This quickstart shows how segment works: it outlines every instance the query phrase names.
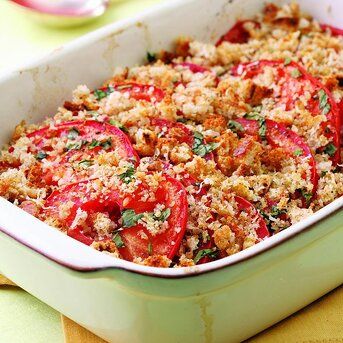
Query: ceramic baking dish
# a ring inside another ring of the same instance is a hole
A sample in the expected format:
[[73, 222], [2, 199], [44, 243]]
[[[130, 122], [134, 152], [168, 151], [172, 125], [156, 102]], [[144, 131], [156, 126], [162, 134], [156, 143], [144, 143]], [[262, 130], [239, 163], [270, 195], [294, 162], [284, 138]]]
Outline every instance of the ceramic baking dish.
[[[190, 268], [164, 269], [141, 266], [102, 254], [68, 237], [0, 198], [0, 271], [29, 292], [106, 340], [119, 343], [158, 342], [237, 342], [249, 337], [288, 316], [339, 285], [343, 283], [343, 198], [338, 199], [309, 218], [251, 248], [221, 260]], [[56, 109], [78, 84], [86, 84], [90, 87], [96, 87], [112, 74], [114, 66], [142, 63], [147, 52], [170, 47], [171, 42], [179, 35], [188, 35], [204, 41], [214, 41], [239, 18], [251, 16], [262, 9], [263, 3], [259, 0], [169, 0], [161, 6], [136, 18], [119, 22], [92, 33], [56, 51], [48, 57], [28, 67], [0, 77], [0, 142], [7, 142], [14, 125], [22, 120], [38, 121], [47, 115], [55, 113]], [[341, 0], [312, 1], [302, 0], [300, 6], [323, 22], [338, 26], [342, 23], [343, 4]]]

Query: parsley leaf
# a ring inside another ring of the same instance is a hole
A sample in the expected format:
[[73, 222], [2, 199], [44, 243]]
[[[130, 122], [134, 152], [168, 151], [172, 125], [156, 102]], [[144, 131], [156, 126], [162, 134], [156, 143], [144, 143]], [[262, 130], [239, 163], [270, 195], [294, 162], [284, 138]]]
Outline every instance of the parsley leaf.
[[232, 129], [230, 130], [236, 133], [244, 131], [244, 129], [242, 125], [238, 122], [233, 120], [230, 120], [228, 125], [229, 129]]
[[72, 150], [77, 150], [81, 149], [81, 147], [85, 144], [87, 144], [87, 141], [81, 140], [79, 141], [78, 141], [74, 143], [70, 143], [66, 144], [65, 150], [67, 151]]
[[134, 165], [130, 164], [127, 168], [126, 171], [118, 175], [120, 179], [121, 180], [125, 183], [128, 184], [133, 180], [135, 171]]
[[112, 240], [115, 244], [117, 248], [121, 248], [125, 247], [125, 245], [119, 233], [120, 232], [116, 232], [112, 239]]
[[264, 139], [265, 139], [266, 135], [267, 127], [266, 128], [266, 123], [264, 118], [262, 118], [258, 120], [259, 122], [259, 131], [258, 131], [261, 138]]
[[331, 107], [329, 103], [328, 102], [328, 96], [326, 92], [322, 89], [321, 88], [318, 92], [319, 103], [319, 107], [322, 111], [322, 114], [325, 115], [329, 113], [331, 109]]
[[93, 149], [100, 146], [101, 147], [105, 150], [109, 149], [112, 145], [112, 139], [111, 137], [106, 140], [102, 141], [99, 141], [95, 139], [92, 139], [91, 143], [89, 144], [89, 148], [92, 149]]
[[285, 66], [289, 65], [292, 61], [290, 57], [286, 57], [284, 60], [284, 64]]
[[93, 160], [89, 160], [85, 159], [81, 161], [78, 163], [78, 164], [83, 167], [87, 168], [93, 165]]
[[298, 78], [303, 75], [301, 73], [299, 70], [300, 69], [295, 68], [293, 70], [292, 68], [291, 75], [293, 78]]
[[216, 149], [219, 145], [218, 143], [213, 142], [206, 144], [203, 143], [203, 135], [199, 132], [195, 131], [194, 134], [194, 141], [193, 145], [192, 150], [195, 154], [201, 157], [203, 157], [207, 155], [209, 153]]
[[142, 218], [144, 214], [142, 213], [136, 214], [134, 210], [132, 209], [126, 209], [121, 212], [122, 220], [122, 226], [125, 227], [131, 227], [137, 224], [138, 221]]
[[148, 51], [146, 57], [149, 63], [152, 63], [156, 61], [157, 59], [156, 53], [153, 53]]
[[303, 154], [303, 150], [301, 149], [297, 149], [293, 152], [294, 156], [301, 156]]
[[213, 249], [202, 249], [201, 251], [200, 249], [193, 260], [196, 265], [203, 257], [208, 256], [212, 258], [216, 258], [219, 252]]
[[275, 205], [271, 207], [271, 211], [270, 215], [273, 217], [278, 217], [282, 214], [285, 214], [286, 212], [286, 210], [284, 209], [280, 209], [276, 206]]
[[109, 86], [102, 89], [98, 89], [94, 91], [94, 94], [97, 100], [100, 100], [106, 97], [111, 93], [114, 92], [114, 88], [110, 86]]
[[47, 157], [48, 155], [43, 151], [39, 151], [35, 157], [37, 160], [41, 161]]
[[128, 129], [118, 121], [113, 119], [110, 119], [109, 123], [114, 126], [118, 127], [121, 130], [126, 133], [128, 133]]
[[71, 128], [68, 133], [67, 138], [70, 140], [75, 140], [79, 135], [79, 131], [75, 128]]
[[309, 205], [311, 201], [313, 194], [311, 192], [307, 192], [307, 190], [303, 189], [300, 190], [302, 196], [304, 197], [306, 204], [307, 205]]
[[325, 153], [332, 157], [335, 153], [337, 149], [332, 143], [329, 143], [324, 149], [324, 153]]
[[156, 220], [163, 222], [165, 222], [168, 218], [170, 216], [171, 212], [170, 208], [166, 208], [165, 210], [161, 211], [161, 212], [160, 216], [157, 217], [154, 213], [153, 215], [153, 219]]

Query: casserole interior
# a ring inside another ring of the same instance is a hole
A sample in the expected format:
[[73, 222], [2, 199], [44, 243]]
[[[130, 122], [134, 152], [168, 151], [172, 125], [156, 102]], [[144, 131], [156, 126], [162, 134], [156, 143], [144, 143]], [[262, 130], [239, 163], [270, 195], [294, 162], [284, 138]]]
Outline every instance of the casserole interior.
[[[174, 1], [163, 4], [158, 11], [148, 12], [142, 16], [111, 25], [84, 37], [54, 53], [49, 57], [24, 69], [2, 77], [0, 87], [3, 100], [0, 118], [2, 144], [6, 142], [14, 125], [22, 119], [29, 121], [39, 121], [46, 115], [53, 112], [79, 83], [85, 83], [95, 88], [112, 73], [113, 66], [141, 64], [147, 51], [156, 51], [162, 49], [169, 49], [174, 38], [180, 35], [188, 35], [204, 41], [213, 41], [218, 37], [239, 18], [251, 16], [263, 7], [263, 3], [250, 0], [238, 1], [210, 1], [211, 13], [208, 13], [208, 6], [201, 6], [209, 1], [202, 0], [198, 1], [199, 11], [192, 14], [192, 21], [188, 20], [193, 7], [194, 0]], [[137, 265], [126, 261], [115, 259], [99, 253], [67, 237], [63, 234], [32, 217], [13, 205], [0, 198], [0, 230], [58, 263], [76, 270], [93, 270], [113, 267], [150, 275], [165, 277], [179, 277], [207, 272], [242, 261], [274, 246], [309, 228], [317, 222], [338, 211], [343, 205], [342, 197], [305, 220], [253, 247], [229, 257], [204, 265], [186, 268], [168, 270]], [[334, 25], [338, 25], [338, 14], [343, 8], [342, 4], [334, 1], [314, 4], [307, 0], [300, 3], [303, 9], [322, 21]], [[158, 20], [159, 16], [169, 18], [162, 23]]]

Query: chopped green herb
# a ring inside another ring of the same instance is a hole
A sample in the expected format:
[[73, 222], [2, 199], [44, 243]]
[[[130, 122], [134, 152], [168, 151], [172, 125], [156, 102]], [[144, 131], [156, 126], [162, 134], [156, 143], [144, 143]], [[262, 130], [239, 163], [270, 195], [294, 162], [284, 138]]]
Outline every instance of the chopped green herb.
[[251, 113], [246, 113], [244, 116], [244, 118], [248, 119], [259, 120], [261, 119], [261, 115], [257, 112], [249, 112]]
[[112, 145], [112, 140], [111, 138], [107, 138], [109, 139], [103, 141], [99, 141], [95, 139], [92, 139], [91, 143], [89, 144], [89, 148], [92, 149], [93, 149], [100, 146], [101, 147], [105, 150], [109, 149]]
[[266, 123], [264, 118], [260, 118], [262, 119], [259, 119], [259, 134], [262, 139], [265, 139], [267, 130]]
[[137, 215], [133, 209], [126, 209], [121, 212], [122, 218], [122, 226], [125, 227], [131, 227], [137, 224], [138, 221], [143, 217], [143, 213], [138, 214]]
[[281, 214], [285, 214], [286, 212], [286, 210], [284, 209], [280, 209], [276, 206], [272, 206], [271, 209], [271, 213], [269, 214], [273, 217], [279, 217]]
[[151, 242], [148, 243], [148, 248], [147, 248], [149, 256], [153, 255], [153, 247]]
[[244, 129], [242, 125], [238, 122], [233, 120], [230, 120], [228, 126], [231, 130], [232, 131], [236, 133], [244, 131]]
[[98, 89], [94, 91], [94, 95], [96, 96], [97, 100], [100, 100], [106, 97], [111, 93], [114, 92], [114, 88], [110, 86], [102, 89]]
[[147, 56], [146, 56], [149, 63], [152, 63], [156, 61], [157, 59], [157, 57], [155, 53], [152, 53], [148, 51], [147, 54]]
[[68, 133], [67, 138], [70, 140], [75, 140], [79, 135], [79, 131], [75, 128], [71, 128]]
[[337, 148], [331, 143], [330, 143], [325, 147], [324, 152], [325, 153], [329, 155], [329, 156], [333, 156], [336, 152]]
[[303, 150], [301, 149], [297, 149], [292, 153], [296, 156], [301, 156], [303, 154]]
[[203, 135], [199, 132], [195, 131], [197, 132], [194, 132], [194, 141], [193, 145], [192, 150], [195, 154], [201, 157], [203, 157], [207, 155], [209, 153], [216, 149], [219, 145], [218, 143], [213, 142], [206, 144], [203, 143]]
[[112, 144], [112, 138], [108, 138], [108, 139], [102, 142], [101, 143], [101, 147], [105, 150], [109, 150], [107, 149], [111, 148]]
[[302, 75], [300, 71], [296, 68], [294, 68], [293, 70], [292, 68], [291, 75], [293, 78], [298, 78]]
[[127, 168], [126, 171], [121, 174], [118, 175], [120, 179], [121, 180], [125, 183], [128, 184], [133, 180], [135, 171], [134, 165], [130, 164]]
[[101, 146], [101, 142], [95, 139], [92, 139], [91, 143], [89, 144], [89, 148], [92, 149], [96, 147]]
[[77, 150], [81, 149], [81, 147], [85, 144], [87, 144], [87, 141], [81, 140], [73, 143], [70, 143], [66, 144], [65, 150], [68, 151], [73, 150]]
[[284, 64], [285, 66], [289, 65], [292, 61], [290, 57], [286, 57], [284, 60]]
[[202, 249], [201, 251], [200, 249], [193, 260], [196, 265], [203, 257], [208, 256], [212, 258], [216, 258], [219, 252], [213, 249]]
[[128, 129], [118, 121], [113, 119], [112, 119], [108, 122], [112, 125], [117, 127], [121, 130], [126, 133], [128, 133]]
[[115, 244], [117, 248], [121, 248], [126, 246], [125, 245], [118, 231], [113, 237], [112, 240]]
[[44, 151], [39, 151], [35, 157], [36, 159], [40, 161], [44, 159], [48, 156]]
[[83, 167], [87, 168], [93, 165], [93, 160], [89, 160], [85, 159], [81, 161], [78, 163], [78, 164]]
[[321, 171], [321, 175], [319, 176], [323, 177], [329, 172], [327, 171]]
[[325, 115], [329, 113], [331, 109], [331, 107], [329, 103], [328, 102], [328, 96], [326, 92], [322, 89], [321, 88], [318, 92], [319, 103], [319, 107], [322, 111], [322, 114]]
[[157, 220], [163, 222], [165, 222], [168, 218], [170, 216], [171, 212], [170, 208], [166, 208], [165, 210], [161, 211], [161, 215], [157, 217], [154, 213], [153, 218], [155, 220]]
[[186, 123], [187, 121], [187, 119], [185, 118], [179, 118], [178, 117], [177, 122]]
[[302, 196], [304, 197], [306, 204], [306, 205], [310, 205], [309, 204], [312, 198], [313, 194], [304, 189], [301, 189], [300, 191]]

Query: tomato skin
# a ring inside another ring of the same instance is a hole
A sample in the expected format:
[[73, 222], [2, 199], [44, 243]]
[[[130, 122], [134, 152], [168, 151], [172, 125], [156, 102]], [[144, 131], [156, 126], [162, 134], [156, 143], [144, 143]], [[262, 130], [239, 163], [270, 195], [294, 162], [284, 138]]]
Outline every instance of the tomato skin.
[[196, 64], [187, 62], [184, 62], [180, 63], [174, 64], [174, 66], [181, 66], [187, 68], [193, 73], [202, 73], [209, 72], [211, 71], [207, 68], [203, 66]]
[[322, 30], [326, 31], [328, 29], [330, 30], [332, 35], [335, 36], [343, 36], [343, 29], [338, 28], [330, 25], [324, 24], [320, 24], [320, 26], [322, 29]]
[[[111, 146], [105, 151], [111, 151], [116, 150], [120, 158], [127, 160], [136, 165], [139, 163], [139, 158], [128, 137], [117, 127], [109, 124], [92, 120], [87, 120], [83, 121], [70, 121], [55, 125], [55, 127], [45, 127], [35, 131], [27, 135], [35, 146], [36, 152], [41, 151], [49, 152], [54, 149], [49, 144], [49, 139], [54, 138], [67, 139], [68, 133], [71, 129], [76, 129], [80, 134], [74, 142], [83, 140], [89, 143], [94, 139], [105, 136], [111, 139]], [[68, 168], [71, 162], [79, 162], [84, 159], [85, 153], [92, 158], [99, 154], [101, 147], [95, 147], [92, 149], [83, 146], [79, 149], [60, 153], [53, 157], [48, 156], [47, 160], [52, 163], [51, 168], [45, 170], [43, 177], [47, 185], [54, 185], [58, 183], [54, 180], [54, 175], [65, 176]]]
[[[151, 212], [157, 203], [161, 203], [165, 204], [166, 208], [170, 208], [171, 212], [167, 220], [169, 227], [163, 232], [154, 236], [142, 225], [138, 224], [129, 228], [124, 228], [120, 235], [125, 245], [126, 246], [118, 249], [124, 259], [131, 261], [138, 257], [143, 258], [149, 257], [148, 245], [151, 244], [152, 252], [153, 255], [165, 255], [171, 260], [178, 251], [182, 240], [186, 230], [188, 215], [188, 204], [186, 191], [180, 182], [173, 178], [166, 176], [164, 181], [162, 181], [156, 193], [157, 201], [153, 202], [147, 202], [137, 201], [134, 195], [130, 200], [126, 199], [124, 209], [134, 209], [136, 213]], [[141, 231], [144, 232], [147, 239], [142, 236]]]
[[[132, 83], [118, 84], [111, 84], [108, 86], [112, 87], [115, 91], [128, 94], [130, 98], [137, 100], [142, 100], [153, 103], [160, 102], [164, 99], [165, 95], [163, 90], [152, 85], [142, 84], [131, 82]], [[107, 87], [103, 87], [99, 89], [105, 91], [109, 88]]]
[[[328, 120], [322, 124], [322, 128], [325, 134], [332, 142], [336, 148], [335, 154], [330, 158], [335, 166], [340, 162], [340, 128], [341, 126], [340, 111], [330, 91], [317, 79], [310, 74], [300, 65], [293, 61], [286, 65], [285, 65], [284, 61], [272, 60], [261, 60], [259, 61], [239, 64], [233, 67], [231, 70], [232, 75], [251, 79], [263, 72], [264, 68], [267, 66], [275, 68], [279, 77], [285, 79], [281, 87], [281, 95], [279, 103], [284, 104], [287, 110], [291, 110], [294, 109], [297, 98], [304, 93], [303, 86], [304, 82], [308, 81], [312, 87], [312, 92], [311, 100], [307, 103], [307, 108], [313, 115], [317, 115], [321, 113], [319, 105], [320, 102], [317, 95], [319, 90], [323, 90], [327, 97], [327, 101], [330, 106], [330, 109], [326, 116]], [[291, 72], [296, 68], [300, 73], [299, 77], [295, 78], [291, 76]]]
[[244, 24], [249, 23], [253, 23], [256, 28], [260, 28], [260, 24], [257, 22], [253, 20], [242, 20], [244, 21], [239, 21], [225, 34], [217, 41], [216, 46], [218, 46], [224, 42], [224, 41], [232, 43], [236, 43], [240, 44], [247, 43], [250, 37], [250, 35], [248, 31], [244, 28]]
[[[95, 213], [100, 212], [109, 214], [110, 217], [114, 219], [118, 217], [122, 203], [117, 193], [112, 190], [99, 194], [98, 187], [96, 181], [98, 180], [87, 180], [70, 184], [56, 190], [47, 198], [41, 211], [41, 217], [49, 217], [59, 221], [67, 231], [67, 235], [89, 246], [94, 241], [95, 233], [90, 229], [85, 233], [82, 226], [78, 225], [72, 227], [73, 222], [77, 214], [77, 210], [79, 209], [85, 212], [89, 215]], [[66, 215], [60, 212], [60, 205], [67, 204], [67, 202], [71, 204]]]
[[[318, 184], [318, 175], [316, 169], [316, 163], [313, 155], [309, 147], [300, 136], [299, 137], [296, 133], [289, 129], [284, 125], [268, 119], [265, 120], [266, 128], [266, 139], [269, 144], [273, 147], [280, 147], [284, 149], [291, 156], [295, 157], [294, 153], [299, 149], [301, 149], [302, 153], [298, 158], [305, 161], [309, 164], [311, 172], [310, 180], [313, 186], [312, 193], [312, 200], [315, 195], [317, 190]], [[246, 134], [257, 137], [259, 129], [259, 124], [257, 120], [253, 120], [249, 119], [240, 118], [234, 120], [241, 124], [244, 129], [244, 134]]]

